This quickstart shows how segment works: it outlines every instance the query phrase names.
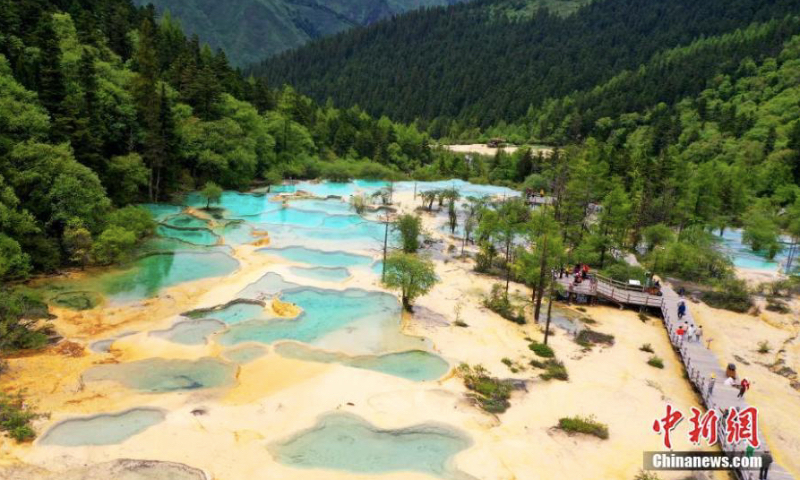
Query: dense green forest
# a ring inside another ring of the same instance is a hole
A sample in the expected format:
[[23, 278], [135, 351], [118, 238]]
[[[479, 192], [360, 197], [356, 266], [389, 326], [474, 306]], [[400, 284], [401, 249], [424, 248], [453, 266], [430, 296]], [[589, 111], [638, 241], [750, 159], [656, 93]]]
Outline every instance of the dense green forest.
[[[504, 122], [514, 122], [525, 116], [530, 107], [536, 110], [549, 98], [559, 98], [577, 91], [587, 91], [626, 70], [636, 70], [663, 50], [689, 44], [701, 37], [718, 36], [757, 23], [797, 13], [796, 2], [785, 0], [711, 0], [700, 2], [689, 0], [652, 1], [634, 0], [601, 0], [584, 6], [572, 15], [561, 17], [544, 8], [531, 16], [495, 15], [494, 11], [508, 3], [502, 0], [482, 0], [453, 6], [418, 11], [317, 41], [262, 63], [253, 70], [276, 84], [288, 83], [321, 102], [328, 98], [341, 105], [359, 105], [375, 115], [386, 114], [396, 119], [408, 121], [418, 118], [431, 122], [430, 130], [437, 138], [473, 127], [485, 128]], [[760, 43], [743, 49], [744, 54], [770, 55], [776, 53], [787, 36], [797, 32], [796, 25], [785, 25]], [[696, 64], [681, 74], [693, 84], [708, 77], [707, 65]], [[672, 87], [667, 83], [659, 87], [669, 93]], [[716, 57], [724, 69], [727, 58]]]
[[431, 159], [427, 136], [412, 126], [394, 124], [386, 118], [373, 118], [356, 108], [342, 110], [319, 106], [289, 88], [271, 90], [264, 81], [244, 77], [229, 65], [225, 53], [202, 46], [196, 37], [186, 38], [176, 23], [167, 18], [157, 21], [154, 8], [135, 8], [129, 0], [0, 0], [0, 279], [23, 278], [34, 272], [50, 272], [64, 265], [108, 264], [119, 260], [154, 227], [146, 211], [128, 205], [143, 201], [166, 201], [174, 194], [214, 181], [225, 188], [246, 188], [259, 179], [275, 182], [286, 177], [384, 177], [412, 170]]
[[[744, 57], [730, 75], [719, 74], [698, 94], [682, 98], [671, 106], [661, 101], [639, 113], [621, 113], [597, 119], [583, 135], [578, 127], [571, 133], [572, 117], [590, 115], [592, 110], [582, 110], [569, 97], [553, 103], [552, 107], [531, 116], [531, 124], [506, 128], [544, 128], [571, 144], [546, 157], [522, 148], [512, 155], [499, 153], [487, 161], [469, 164], [456, 156], [440, 156], [426, 169], [441, 175], [478, 176], [495, 183], [519, 184], [534, 191], [544, 191], [556, 198], [553, 216], [570, 260], [584, 262], [600, 268], [618, 267], [621, 280], [636, 274], [616, 261], [612, 252], [638, 251], [651, 270], [693, 281], [731, 281], [731, 261], [718, 251], [712, 234], [731, 227], [742, 227], [744, 243], [772, 258], [789, 243], [795, 250], [800, 238], [800, 44], [800, 35], [788, 39], [776, 56], [757, 61]], [[685, 58], [686, 53], [738, 39], [741, 45], [746, 37], [769, 32], [774, 24], [766, 24], [720, 39], [708, 39], [664, 57]], [[618, 84], [637, 85], [627, 74], [590, 92], [616, 91]], [[499, 248], [496, 240], [486, 244], [483, 255], [493, 259]], [[740, 285], [725, 283], [724, 291], [746, 292]], [[647, 86], [646, 68], [642, 68], [638, 77]], [[497, 232], [499, 227], [491, 225], [484, 229]]]
[[260, 61], [267, 57], [286, 50], [300, 46], [311, 40], [343, 31], [356, 26], [367, 25], [376, 21], [417, 8], [455, 3], [459, 0], [226, 0], [135, 0], [136, 4], [143, 6], [152, 3], [159, 13], [168, 12], [180, 21], [187, 34], [196, 34], [213, 48], [221, 48], [227, 52], [234, 65], [243, 65]]

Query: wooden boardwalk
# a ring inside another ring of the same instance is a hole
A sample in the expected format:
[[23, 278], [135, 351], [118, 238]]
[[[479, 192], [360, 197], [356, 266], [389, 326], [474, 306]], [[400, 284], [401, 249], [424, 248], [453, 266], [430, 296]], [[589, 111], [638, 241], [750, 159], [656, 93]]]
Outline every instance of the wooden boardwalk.
[[[747, 408], [747, 403], [738, 397], [738, 389], [724, 385], [725, 373], [723, 365], [712, 351], [705, 346], [702, 338], [700, 342], [691, 342], [675, 333], [679, 325], [686, 324], [696, 330], [696, 325], [687, 304], [686, 314], [679, 321], [678, 316], [678, 305], [682, 298], [668, 285], [662, 285], [661, 296], [645, 293], [642, 288], [629, 287], [619, 282], [592, 275], [590, 278], [577, 285], [573, 284], [571, 275], [556, 279], [564, 288], [565, 292], [605, 299], [620, 305], [632, 305], [659, 308], [671, 342], [681, 358], [690, 381], [701, 395], [707, 409], [715, 409], [720, 419], [728, 408], [734, 407], [738, 409]], [[744, 452], [745, 445], [732, 445], [725, 442], [724, 422], [720, 420], [718, 436], [723, 452]], [[768, 480], [789, 480], [795, 478], [775, 462], [769, 469]], [[736, 477], [742, 480], [757, 480], [759, 475], [758, 470], [735, 470]], [[753, 455], [757, 455], [766, 448], [766, 441], [763, 434], [759, 431], [760, 446]]]

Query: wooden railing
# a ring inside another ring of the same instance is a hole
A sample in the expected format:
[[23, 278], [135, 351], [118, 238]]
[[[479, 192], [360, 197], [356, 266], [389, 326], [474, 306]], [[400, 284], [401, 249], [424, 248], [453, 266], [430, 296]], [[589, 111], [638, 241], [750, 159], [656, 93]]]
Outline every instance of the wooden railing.
[[663, 297], [650, 294], [645, 291], [645, 287], [640, 286], [630, 285], [601, 275], [591, 274], [578, 285], [572, 284], [572, 277], [565, 277], [561, 279], [561, 283], [566, 285], [569, 291], [575, 293], [579, 294], [601, 296], [615, 302], [650, 307], [661, 307], [663, 304]]

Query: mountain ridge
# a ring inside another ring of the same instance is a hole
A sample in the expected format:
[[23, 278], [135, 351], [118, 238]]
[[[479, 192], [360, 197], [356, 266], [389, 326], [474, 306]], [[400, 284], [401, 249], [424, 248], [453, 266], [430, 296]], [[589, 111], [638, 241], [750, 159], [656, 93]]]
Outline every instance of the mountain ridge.
[[135, 4], [142, 6], [152, 3], [160, 14], [167, 12], [181, 23], [188, 35], [196, 34], [213, 48], [222, 48], [234, 65], [242, 66], [256, 62], [285, 50], [298, 47], [311, 40], [343, 31], [356, 26], [367, 25], [384, 18], [418, 8], [451, 4], [462, 0], [232, 0], [224, 2], [209, 0], [134, 0]]

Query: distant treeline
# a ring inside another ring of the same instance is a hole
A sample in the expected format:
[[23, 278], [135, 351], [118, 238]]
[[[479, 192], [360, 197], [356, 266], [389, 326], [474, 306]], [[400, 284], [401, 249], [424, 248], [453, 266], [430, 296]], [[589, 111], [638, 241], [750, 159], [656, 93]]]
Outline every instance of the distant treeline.
[[[588, 91], [626, 70], [635, 71], [665, 50], [744, 28], [755, 22], [766, 22], [797, 13], [797, 3], [790, 0], [681, 0], [659, 1], [629, 0], [599, 0], [582, 7], [574, 14], [563, 18], [545, 9], [521, 18], [492, 14], [505, 5], [504, 0], [481, 0], [453, 6], [413, 12], [366, 27], [319, 40], [266, 61], [252, 70], [275, 84], [287, 83], [318, 100], [332, 99], [338, 105], [358, 105], [372, 113], [406, 121], [420, 119], [435, 137], [455, 137], [462, 132], [521, 120], [531, 109], [537, 111], [548, 98], [559, 98], [577, 91]], [[631, 98], [612, 98], [610, 108], [619, 111], [660, 96], [662, 100], [696, 92], [717, 69], [735, 65], [745, 56], [774, 56], [787, 36], [798, 30], [791, 22], [779, 26], [770, 36], [742, 42], [739, 49], [733, 47], [679, 66], [651, 70], [652, 78], [661, 81], [654, 96], [652, 82]], [[708, 65], [711, 57], [719, 63]]]

